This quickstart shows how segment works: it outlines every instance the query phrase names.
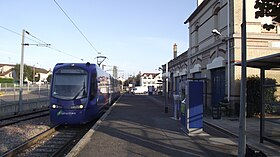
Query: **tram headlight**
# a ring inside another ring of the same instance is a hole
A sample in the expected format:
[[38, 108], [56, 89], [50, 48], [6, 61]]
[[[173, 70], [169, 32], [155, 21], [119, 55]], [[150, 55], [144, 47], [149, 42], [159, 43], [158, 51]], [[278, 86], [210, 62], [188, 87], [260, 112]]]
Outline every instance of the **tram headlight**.
[[71, 109], [83, 109], [84, 107], [84, 105], [82, 104], [78, 105], [71, 106]]
[[54, 104], [50, 107], [53, 109], [57, 109], [62, 108], [62, 106], [55, 104]]

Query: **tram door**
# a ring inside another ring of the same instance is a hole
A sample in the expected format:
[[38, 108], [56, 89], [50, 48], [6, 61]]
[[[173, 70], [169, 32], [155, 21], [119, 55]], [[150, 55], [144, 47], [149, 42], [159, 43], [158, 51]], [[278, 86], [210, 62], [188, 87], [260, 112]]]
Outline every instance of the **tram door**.
[[218, 106], [220, 101], [225, 97], [225, 68], [217, 68], [219, 69], [215, 69], [211, 70], [211, 76], [212, 92], [212, 106]]

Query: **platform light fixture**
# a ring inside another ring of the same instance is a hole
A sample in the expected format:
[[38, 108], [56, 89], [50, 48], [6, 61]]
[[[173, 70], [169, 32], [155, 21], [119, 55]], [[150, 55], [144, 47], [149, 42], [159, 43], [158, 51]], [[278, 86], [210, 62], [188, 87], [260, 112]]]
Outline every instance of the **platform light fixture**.
[[213, 29], [212, 32], [213, 34], [217, 36], [221, 36], [221, 34], [217, 29]]

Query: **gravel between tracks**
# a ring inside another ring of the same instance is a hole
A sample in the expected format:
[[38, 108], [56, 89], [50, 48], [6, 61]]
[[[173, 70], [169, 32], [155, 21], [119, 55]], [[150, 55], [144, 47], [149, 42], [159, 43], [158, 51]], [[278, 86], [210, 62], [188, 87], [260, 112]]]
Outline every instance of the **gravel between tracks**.
[[9, 150], [20, 144], [29, 139], [46, 130], [50, 128], [50, 123], [49, 116], [44, 117], [38, 118], [31, 120], [25, 121], [12, 125], [0, 128], [0, 155]]

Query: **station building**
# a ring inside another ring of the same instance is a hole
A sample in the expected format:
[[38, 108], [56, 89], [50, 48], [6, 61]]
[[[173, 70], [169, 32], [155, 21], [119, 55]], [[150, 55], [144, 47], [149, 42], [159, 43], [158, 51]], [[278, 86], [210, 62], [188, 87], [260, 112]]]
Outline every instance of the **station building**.
[[[233, 115], [238, 113], [240, 98], [240, 90], [241, 68], [235, 64], [241, 61], [241, 44], [242, 4], [242, 0], [205, 0], [199, 1], [196, 9], [186, 20], [184, 24], [188, 25], [189, 33], [189, 49], [177, 57], [177, 46], [175, 43], [173, 47], [174, 58], [167, 63], [162, 65], [163, 73], [163, 80], [164, 95], [167, 88], [170, 99], [175, 93], [184, 97], [185, 80], [200, 80], [204, 82], [204, 111], [211, 113], [212, 108], [224, 99], [228, 100]], [[247, 36], [247, 60], [278, 53], [280, 53], [280, 29], [279, 25], [275, 28], [269, 31], [263, 28], [263, 25], [272, 20], [269, 18], [255, 18], [255, 8], [254, 10], [255, 1], [247, 1], [247, 6], [246, 10], [247, 14], [246, 18]], [[267, 71], [266, 77], [272, 78], [277, 80], [278, 84], [280, 83], [279, 70], [277, 71]], [[247, 77], [260, 74], [259, 69], [247, 68]]]

